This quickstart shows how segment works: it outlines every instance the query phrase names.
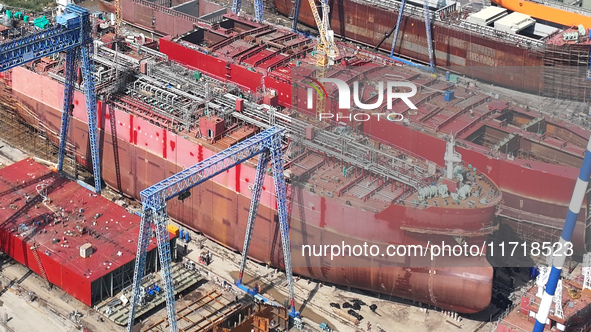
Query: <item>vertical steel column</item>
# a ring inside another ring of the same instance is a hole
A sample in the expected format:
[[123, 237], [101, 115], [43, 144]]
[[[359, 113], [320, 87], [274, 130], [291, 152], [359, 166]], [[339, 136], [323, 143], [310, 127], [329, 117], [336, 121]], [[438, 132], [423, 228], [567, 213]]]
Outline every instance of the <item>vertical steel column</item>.
[[260, 154], [256, 170], [256, 175], [252, 192], [251, 204], [250, 206], [246, 230], [239, 273], [237, 284], [242, 284], [243, 273], [245, 269], [249, 247], [251, 240], [259, 204], [267, 165], [269, 161], [269, 152], [264, 152]]
[[392, 57], [394, 53], [396, 44], [397, 42], [399, 31], [403, 15], [403, 14], [405, 8], [406, 0], [401, 0], [397, 21], [393, 38], [391, 51], [390, 53], [390, 57]]
[[178, 332], [177, 323], [177, 319], [174, 294], [174, 287], [172, 275], [170, 243], [169, 239], [168, 222], [168, 217], [166, 207], [166, 203], [164, 203], [161, 208], [156, 211], [155, 227], [161, 266], [161, 272], [166, 301], [166, 305], [169, 323], [170, 331], [173, 332]]
[[431, 14], [427, 0], [425, 0], [424, 6], [425, 12], [425, 16], [426, 34], [428, 49], [429, 54], [430, 68], [432, 72], [434, 69], [434, 62], [433, 45], [432, 47], [433, 42], [431, 33], [431, 29], [430, 16]]
[[94, 65], [92, 44], [81, 46], [82, 68], [82, 73], [84, 77], [85, 98], [88, 122], [88, 127], [94, 178], [95, 188], [96, 192], [100, 194], [101, 188], [101, 177], [100, 156], [98, 136], [98, 122], [101, 119], [97, 119], [97, 104], [94, 77]]
[[64, 86], [63, 108], [61, 121], [60, 136], [58, 159], [57, 170], [61, 172], [63, 170], [63, 166], [65, 155], [65, 151], [70, 120], [73, 109], [74, 81], [75, 81], [76, 65], [77, 54], [80, 48], [76, 47], [66, 52], [66, 60], [64, 74], [65, 79]]
[[295, 309], [294, 290], [292, 269], [291, 252], [289, 232], [289, 226], [287, 210], [286, 183], [285, 184], [284, 166], [281, 141], [281, 135], [275, 135], [270, 138], [270, 144], [269, 148], [271, 156], [273, 174], [277, 204], [277, 208], [279, 219], [286, 276], [288, 281], [289, 293], [289, 298], [291, 310], [291, 314], [295, 315]]
[[241, 6], [241, 0], [233, 0], [232, 11], [232, 13], [237, 14], [239, 13]]
[[134, 276], [130, 301], [130, 305], [127, 328], [127, 332], [132, 332], [135, 318], [135, 314], [137, 302], [139, 299], [139, 293], [145, 267], [148, 246], [149, 244], [151, 227], [153, 223], [153, 211], [144, 204], [143, 206], [142, 217], [139, 233], [134, 270]]
[[297, 27], [299, 16], [300, 9], [302, 0], [293, 0], [295, 1], [293, 9], [293, 16], [292, 31], [295, 32], [297, 31]]
[[263, 16], [264, 12], [263, 7], [263, 0], [254, 0], [255, 18], [258, 22], [262, 22], [263, 20]]

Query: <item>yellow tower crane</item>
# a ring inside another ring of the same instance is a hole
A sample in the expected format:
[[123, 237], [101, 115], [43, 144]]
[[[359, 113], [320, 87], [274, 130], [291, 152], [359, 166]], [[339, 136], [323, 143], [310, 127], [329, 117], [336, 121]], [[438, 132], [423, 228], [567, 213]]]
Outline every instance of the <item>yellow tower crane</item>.
[[116, 28], [115, 26], [116, 35], [119, 36], [120, 34], [121, 25], [122, 19], [122, 7], [121, 0], [114, 0], [115, 4], [116, 13]]
[[[320, 0], [320, 5], [322, 9], [322, 18], [320, 17], [316, 0], [308, 0], [319, 32], [319, 39], [316, 51], [316, 76], [319, 81], [324, 78], [328, 66], [333, 65], [335, 60], [339, 54], [337, 47], [334, 40], [334, 32], [330, 30], [329, 15], [330, 8], [326, 0]], [[324, 98], [320, 96], [317, 100], [316, 107], [317, 113], [321, 113], [325, 111], [325, 102]]]

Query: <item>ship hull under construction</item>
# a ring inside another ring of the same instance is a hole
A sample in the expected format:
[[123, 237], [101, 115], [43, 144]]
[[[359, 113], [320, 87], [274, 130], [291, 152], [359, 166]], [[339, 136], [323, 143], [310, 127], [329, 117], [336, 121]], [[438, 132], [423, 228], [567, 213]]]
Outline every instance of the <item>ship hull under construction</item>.
[[[410, 235], [400, 229], [402, 219], [419, 218], [426, 224], [444, 224], [454, 228], [454, 223], [464, 223], [468, 220], [479, 227], [492, 222], [496, 206], [452, 212], [445, 208], [416, 209], [393, 204], [379, 213], [344, 205], [337, 201], [319, 196], [293, 185], [288, 189], [294, 273], [323, 281], [408, 299], [464, 313], [474, 313], [486, 308], [491, 300], [493, 270], [483, 257], [428, 260], [428, 264], [421, 267], [409, 267], [408, 257], [370, 260], [353, 258], [331, 261], [329, 257], [302, 256], [302, 244], [340, 243], [378, 245], [415, 243], [416, 235]], [[98, 102], [103, 180], [110, 186], [132, 197], [138, 198], [140, 191], [178, 171], [210, 156], [213, 152], [204, 147], [122, 111], [108, 112], [108, 106]], [[188, 227], [201, 232], [218, 242], [234, 250], [241, 250], [250, 202], [249, 182], [254, 178], [254, 166], [242, 164], [192, 190], [192, 195], [183, 202], [172, 200], [168, 206], [169, 215]], [[32, 123], [39, 121], [56, 131], [59, 127], [62, 86], [57, 81], [22, 68], [14, 68], [12, 75], [13, 94], [34, 112], [34, 116], [23, 114]], [[283, 267], [278, 225], [271, 179], [267, 178], [264, 184], [255, 230], [249, 253], [252, 259], [275, 266]], [[84, 164], [90, 159], [83, 94], [76, 92], [74, 99], [75, 108], [69, 138], [74, 144], [78, 160]], [[112, 120], [116, 121], [117, 134], [112, 136], [110, 124]]]
[[[469, 77], [516, 90], [558, 98], [567, 98], [584, 100], [588, 98], [591, 87], [586, 79], [586, 71], [589, 61], [589, 45], [560, 45], [544, 44], [534, 47], [523, 45], [518, 36], [511, 42], [459, 27], [456, 15], [450, 18], [432, 20], [433, 56], [435, 66]], [[330, 12], [330, 25], [336, 35], [385, 51], [390, 52], [392, 45], [393, 33], [398, 17], [398, 11], [381, 7], [368, 1], [342, 0], [329, 0]], [[403, 57], [429, 64], [429, 56], [424, 18], [417, 14], [409, 14], [408, 8], [402, 19], [394, 53]], [[316, 25], [309, 5], [305, 1], [301, 6], [298, 22], [312, 27]], [[278, 12], [286, 16], [291, 15], [294, 4], [291, 0], [274, 0]]]
[[[493, 39], [457, 26], [457, 21], [447, 22], [435, 20], [433, 30], [436, 65], [472, 77], [519, 90], [559, 97], [585, 99], [589, 94], [586, 70], [589, 59], [589, 45], [582, 43], [561, 44], [560, 33], [536, 48], [526, 47], [498, 38]], [[465, 145], [458, 147], [458, 151], [477, 168], [484, 171], [504, 192], [501, 214], [518, 233], [525, 234], [524, 238], [537, 241], [552, 241], [559, 236], [582, 156], [560, 155], [558, 147], [546, 146], [539, 139], [524, 141], [523, 150], [530, 150], [530, 154], [513, 160], [505, 156], [494, 155], [490, 148], [472, 142], [473, 137], [460, 137]], [[383, 37], [393, 30], [398, 12], [377, 6], [352, 0], [330, 1], [331, 28], [338, 34], [389, 51], [392, 37]], [[395, 142], [398, 146], [442, 165], [446, 143], [437, 134], [398, 125], [395, 131], [383, 123], [373, 123], [364, 124], [363, 130], [377, 139], [386, 142]], [[140, 0], [123, 0], [125, 8], [124, 20], [170, 36], [178, 35], [185, 27], [183, 22], [189, 21], [196, 25], [203, 24], [199, 19]], [[166, 53], [171, 59], [205, 72], [219, 79], [228, 79], [227, 59], [221, 54], [210, 55], [181, 46], [171, 36], [160, 39], [160, 51]], [[404, 16], [395, 52], [404, 56], [426, 62], [428, 61], [425, 25], [420, 15]], [[251, 91], [258, 90], [262, 75], [232, 64], [229, 80]], [[446, 133], [476, 130], [474, 136], [495, 137], [498, 141], [511, 133], [505, 128], [479, 127], [477, 118], [463, 128], [443, 129]], [[266, 87], [278, 91], [279, 105], [291, 108], [291, 85], [268, 74], [264, 77]], [[553, 135], [566, 139], [586, 142], [588, 133], [566, 122], [552, 127]], [[580, 215], [573, 241], [577, 254], [582, 254], [590, 240], [587, 236], [586, 207]], [[314, 24], [310, 9], [305, 2], [301, 7], [299, 22], [310, 25]], [[289, 1], [275, 0], [276, 8], [283, 14], [290, 14], [293, 4]], [[523, 109], [516, 117], [520, 122], [514, 125], [521, 126], [530, 121], [529, 110]], [[240, 27], [248, 29], [254, 23], [242, 21]], [[497, 110], [515, 108], [506, 104]], [[216, 30], [204, 26], [204, 30]], [[543, 232], [537, 230], [541, 225]]]
[[[588, 43], [570, 43], [563, 45], [555, 42], [541, 41], [532, 46], [527, 45], [516, 36], [508, 40], [489, 35], [490, 31], [479, 33], [477, 27], [472, 31], [458, 26], [458, 14], [452, 14], [442, 20], [436, 18], [432, 23], [434, 65], [439, 68], [504, 87], [555, 98], [565, 98], [581, 100], [587, 100], [591, 92], [591, 85], [587, 79], [587, 68], [590, 60]], [[392, 36], [399, 13], [392, 8], [388, 9], [366, 2], [359, 2], [352, 0], [329, 0], [330, 12], [330, 25], [336, 35], [385, 51], [390, 52], [392, 45]], [[127, 22], [157, 33], [175, 36], [183, 33], [204, 21], [192, 16], [143, 0], [122, 0], [122, 6], [127, 9], [123, 12], [123, 19]], [[428, 64], [429, 58], [424, 18], [416, 14], [403, 16], [394, 54]], [[300, 8], [299, 22], [315, 28], [315, 22], [308, 4], [304, 2]], [[294, 3], [290, 0], [273, 0], [278, 12], [286, 16], [291, 16]], [[114, 12], [113, 2], [101, 1], [101, 9]], [[217, 5], [201, 0], [203, 8], [211, 11], [218, 8]], [[220, 15], [207, 18], [216, 20]], [[496, 30], [493, 34], [501, 33]]]
[[[469, 163], [492, 179], [504, 193], [500, 214], [525, 239], [532, 241], [552, 241], [559, 236], [577, 174], [588, 133], [585, 129], [559, 120], [546, 119], [544, 115], [476, 92], [471, 88], [457, 88], [455, 93], [467, 102], [454, 110], [445, 102], [436, 102], [420, 114], [405, 114], [412, 125], [408, 126], [397, 122], [380, 121], [375, 117], [361, 123], [348, 120], [347, 125], [357, 128], [376, 140], [389, 144], [395, 142], [396, 146], [440, 165], [445, 165], [444, 159], [446, 143], [441, 134], [451, 134], [461, 141], [457, 149]], [[305, 100], [307, 85], [294, 89], [290, 76], [278, 71], [272, 71], [266, 75], [256, 71], [250, 71], [232, 62], [240, 59], [240, 55], [230, 59], [224, 56], [224, 51], [211, 54], [196, 49], [189, 44], [202, 42], [211, 43], [211, 48], [225, 45], [232, 37], [211, 40], [199, 35], [199, 31], [194, 31], [176, 38], [169, 36], [160, 39], [159, 48], [169, 59], [207, 73], [221, 80], [227, 80], [251, 91], [256, 91], [264, 78], [265, 88], [277, 91], [277, 104], [313, 117], [309, 110], [292, 103], [293, 100]], [[586, 208], [584, 213], [580, 213], [573, 242], [576, 254], [584, 254], [587, 238]], [[419, 102], [427, 102], [443, 89], [448, 89], [450, 83], [432, 80], [424, 86], [425, 94]], [[401, 75], [411, 81], [421, 81], [417, 74], [396, 66], [396, 75]], [[230, 15], [228, 24], [239, 22], [242, 29], [255, 29], [257, 25]], [[370, 58], [371, 54], [355, 51], [342, 44], [342, 51]], [[502, 144], [504, 150], [494, 149], [495, 143], [501, 143], [506, 137], [515, 137], [509, 144]], [[357, 67], [360, 72], [377, 75], [376, 67]], [[327, 109], [334, 110], [336, 97], [331, 96], [327, 101]], [[530, 225], [543, 226], [538, 233], [526, 230]], [[351, 59], [340, 62], [350, 65], [359, 64], [359, 59]], [[506, 155], [506, 148], [519, 155], [513, 157]], [[355, 73], [362, 80], [365, 74]], [[567, 154], [560, 152], [572, 148]]]

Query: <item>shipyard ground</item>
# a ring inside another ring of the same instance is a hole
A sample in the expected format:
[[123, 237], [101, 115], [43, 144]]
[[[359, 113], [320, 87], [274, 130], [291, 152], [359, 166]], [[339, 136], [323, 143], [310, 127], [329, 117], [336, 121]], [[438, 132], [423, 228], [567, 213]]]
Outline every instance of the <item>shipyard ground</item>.
[[[372, 331], [402, 331], [407, 330], [412, 327], [412, 331], [494, 331], [496, 319], [501, 310], [491, 305], [487, 310], [471, 317], [462, 317], [460, 322], [444, 315], [434, 308], [425, 309], [398, 299], [386, 300], [354, 290], [348, 291], [339, 287], [324, 285], [305, 279], [299, 279], [296, 283], [296, 293], [297, 309], [302, 311], [305, 324], [305, 331], [319, 331], [319, 323], [324, 322], [337, 331], [369, 331], [366, 323], [371, 322]], [[39, 326], [44, 326], [44, 331], [79, 331], [81, 325], [91, 331], [121, 331], [122, 327], [117, 325], [56, 287], [49, 292], [43, 280], [35, 274], [29, 274], [27, 268], [13, 261], [7, 261], [2, 266], [0, 298], [0, 322], [8, 318], [8, 322], [0, 324], [0, 331], [34, 331]], [[237, 275], [239, 255], [205, 238], [195, 237], [189, 245], [189, 258], [198, 262], [199, 253], [203, 250], [210, 250], [213, 254], [213, 262], [208, 266], [199, 264], [198, 268], [209, 272], [209, 281], [188, 293], [177, 301], [177, 311], [198, 297], [211, 291], [218, 291], [228, 298], [244, 295], [235, 286], [229, 291], [222, 288], [217, 281], [226, 280], [230, 285]], [[247, 265], [248, 274], [245, 278], [245, 283], [250, 286], [258, 283], [266, 296], [282, 303], [287, 290], [284, 274], [249, 261]], [[376, 313], [371, 312], [368, 306], [363, 306], [360, 312], [365, 319], [358, 325], [353, 324], [350, 316], [344, 312], [339, 316], [338, 310], [331, 310], [330, 302], [343, 303], [352, 299], [361, 299], [368, 305], [374, 304], [378, 306]], [[147, 317], [141, 317], [138, 326], [138, 331], [143, 331], [166, 317], [166, 310], [162, 305], [160, 310]], [[82, 314], [78, 324], [70, 320], [69, 315], [76, 310]], [[34, 292], [37, 299], [30, 302], [29, 292]], [[28, 275], [19, 285], [17, 280]], [[253, 282], [251, 275], [259, 275]], [[493, 323], [488, 322], [492, 315]]]
[[[470, 317], [465, 316], [459, 321], [444, 315], [440, 310], [433, 308], [421, 308], [416, 304], [395, 298], [385, 300], [385, 295], [369, 294], [356, 290], [347, 290], [342, 287], [323, 284], [307, 279], [296, 278], [295, 284], [296, 302], [296, 309], [301, 311], [306, 326], [304, 330], [314, 331], [318, 330], [319, 323], [325, 322], [337, 331], [371, 331], [367, 327], [370, 321], [372, 331], [380, 331], [380, 327], [385, 331], [405, 331], [411, 329], [417, 331], [490, 331], [494, 329], [497, 315], [501, 314], [501, 310], [492, 305], [485, 311]], [[199, 268], [209, 272], [209, 279], [215, 283], [216, 279], [225, 280], [231, 284], [238, 274], [240, 255], [219, 245], [204, 237], [198, 236], [193, 238], [189, 244], [189, 252], [188, 256], [191, 260], [198, 261], [201, 252], [208, 250], [213, 254], [213, 261], [208, 267], [199, 263]], [[284, 274], [266, 266], [249, 261], [246, 268], [245, 284], [252, 288], [257, 283], [265, 296], [283, 304], [287, 294], [287, 284]], [[358, 326], [353, 323], [353, 317], [347, 314], [345, 310], [338, 310], [330, 307], [330, 303], [337, 303], [342, 304], [353, 299], [361, 299], [368, 305], [362, 306], [360, 313], [364, 318]], [[159, 313], [148, 319], [146, 324], [161, 319], [160, 315], [165, 315], [166, 311], [162, 309]], [[371, 312], [369, 308], [370, 304], [377, 304], [377, 309], [375, 313]], [[493, 320], [490, 324], [491, 315]]]
[[[121, 327], [105, 319], [101, 320], [98, 313], [55, 286], [49, 291], [42, 277], [30, 272], [28, 268], [12, 260], [3, 262], [0, 278], [2, 285], [0, 289], [0, 300], [2, 304], [0, 308], [0, 331], [45, 331], [66, 332], [81, 331], [82, 326], [90, 331], [121, 331]], [[76, 311], [82, 315], [77, 322], [71, 320], [71, 314]], [[32, 302], [30, 292], [34, 293]]]

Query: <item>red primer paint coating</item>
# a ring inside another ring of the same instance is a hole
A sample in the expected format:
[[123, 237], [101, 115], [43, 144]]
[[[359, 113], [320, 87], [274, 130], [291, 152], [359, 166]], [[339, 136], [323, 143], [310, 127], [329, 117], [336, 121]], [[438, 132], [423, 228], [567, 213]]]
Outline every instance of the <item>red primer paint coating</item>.
[[[166, 145], [167, 137], [167, 131], [165, 130], [163, 130], [163, 149], [163, 158], [166, 159], [167, 157], [167, 149]], [[156, 133], [157, 135], [158, 137], [158, 133]], [[172, 143], [172, 141], [170, 142]], [[172, 146], [172, 144], [170, 145]]]
[[130, 143], [133, 143], [135, 137], [135, 142], [137, 142], [137, 137], [138, 136], [134, 135], [133, 124], [133, 115], [131, 114], [129, 114], [129, 121], [130, 139]]
[[253, 72], [242, 66], [232, 64], [230, 67], [232, 74], [232, 81], [245, 88], [250, 91], [255, 91], [260, 85], [262, 75], [256, 72]]
[[240, 189], [241, 188], [240, 183], [240, 182], [241, 164], [237, 164], [235, 168], [236, 169], [235, 180], [235, 189], [237, 192], [241, 192]]
[[323, 228], [325, 227], [326, 223], [326, 214], [327, 206], [325, 197], [321, 197], [320, 204], [320, 215], [321, 213], [320, 222], [320, 227]]
[[268, 75], [265, 79], [265, 86], [269, 89], [273, 89], [277, 91], [278, 97], [278, 102], [281, 106], [286, 107], [291, 107], [292, 100], [291, 93], [292, 87], [290, 83], [282, 81]]
[[102, 129], [102, 122], [103, 124], [102, 117], [102, 105], [103, 107], [102, 101], [98, 100], [97, 103], [97, 125], [98, 129]]
[[200, 70], [206, 70], [211, 75], [224, 80], [226, 75], [226, 62], [215, 57], [191, 50], [189, 51], [184, 47], [170, 41], [170, 37], [160, 38], [160, 51], [168, 55], [171, 60], [174, 60]]
[[[0, 170], [0, 191], [15, 190], [14, 195], [5, 195], [0, 198], [2, 206], [19, 203], [26, 213], [19, 213], [13, 209], [0, 209], [0, 236], [7, 241], [0, 242], [0, 249], [22, 264], [26, 265], [37, 274], [42, 273], [30, 248], [34, 245], [38, 246], [37, 253], [48, 280], [90, 307], [97, 303], [92, 303], [93, 295], [91, 285], [126, 264], [133, 261], [136, 251], [136, 242], [127, 240], [136, 238], [139, 231], [140, 218], [121, 207], [100, 196], [90, 195], [91, 192], [30, 159], [26, 159]], [[67, 230], [76, 233], [76, 223], [71, 222], [64, 225], [56, 225], [44, 219], [53, 213], [41, 204], [37, 208], [32, 204], [24, 205], [23, 199], [15, 200], [26, 195], [37, 195], [36, 186], [44, 182], [51, 190], [52, 205], [64, 208], [66, 214], [75, 213], [83, 206], [83, 214], [88, 220], [99, 213], [102, 215], [90, 227], [103, 236], [96, 238], [88, 233], [75, 236], [66, 236], [68, 247], [63, 246], [63, 239], [58, 243], [52, 242], [56, 231], [60, 234]], [[95, 250], [88, 258], [80, 258], [79, 246], [90, 242]], [[29, 231], [25, 237], [14, 231], [21, 223], [35, 231]], [[157, 242], [151, 239], [148, 250], [154, 250]], [[104, 268], [104, 262], [109, 262], [109, 269]]]

